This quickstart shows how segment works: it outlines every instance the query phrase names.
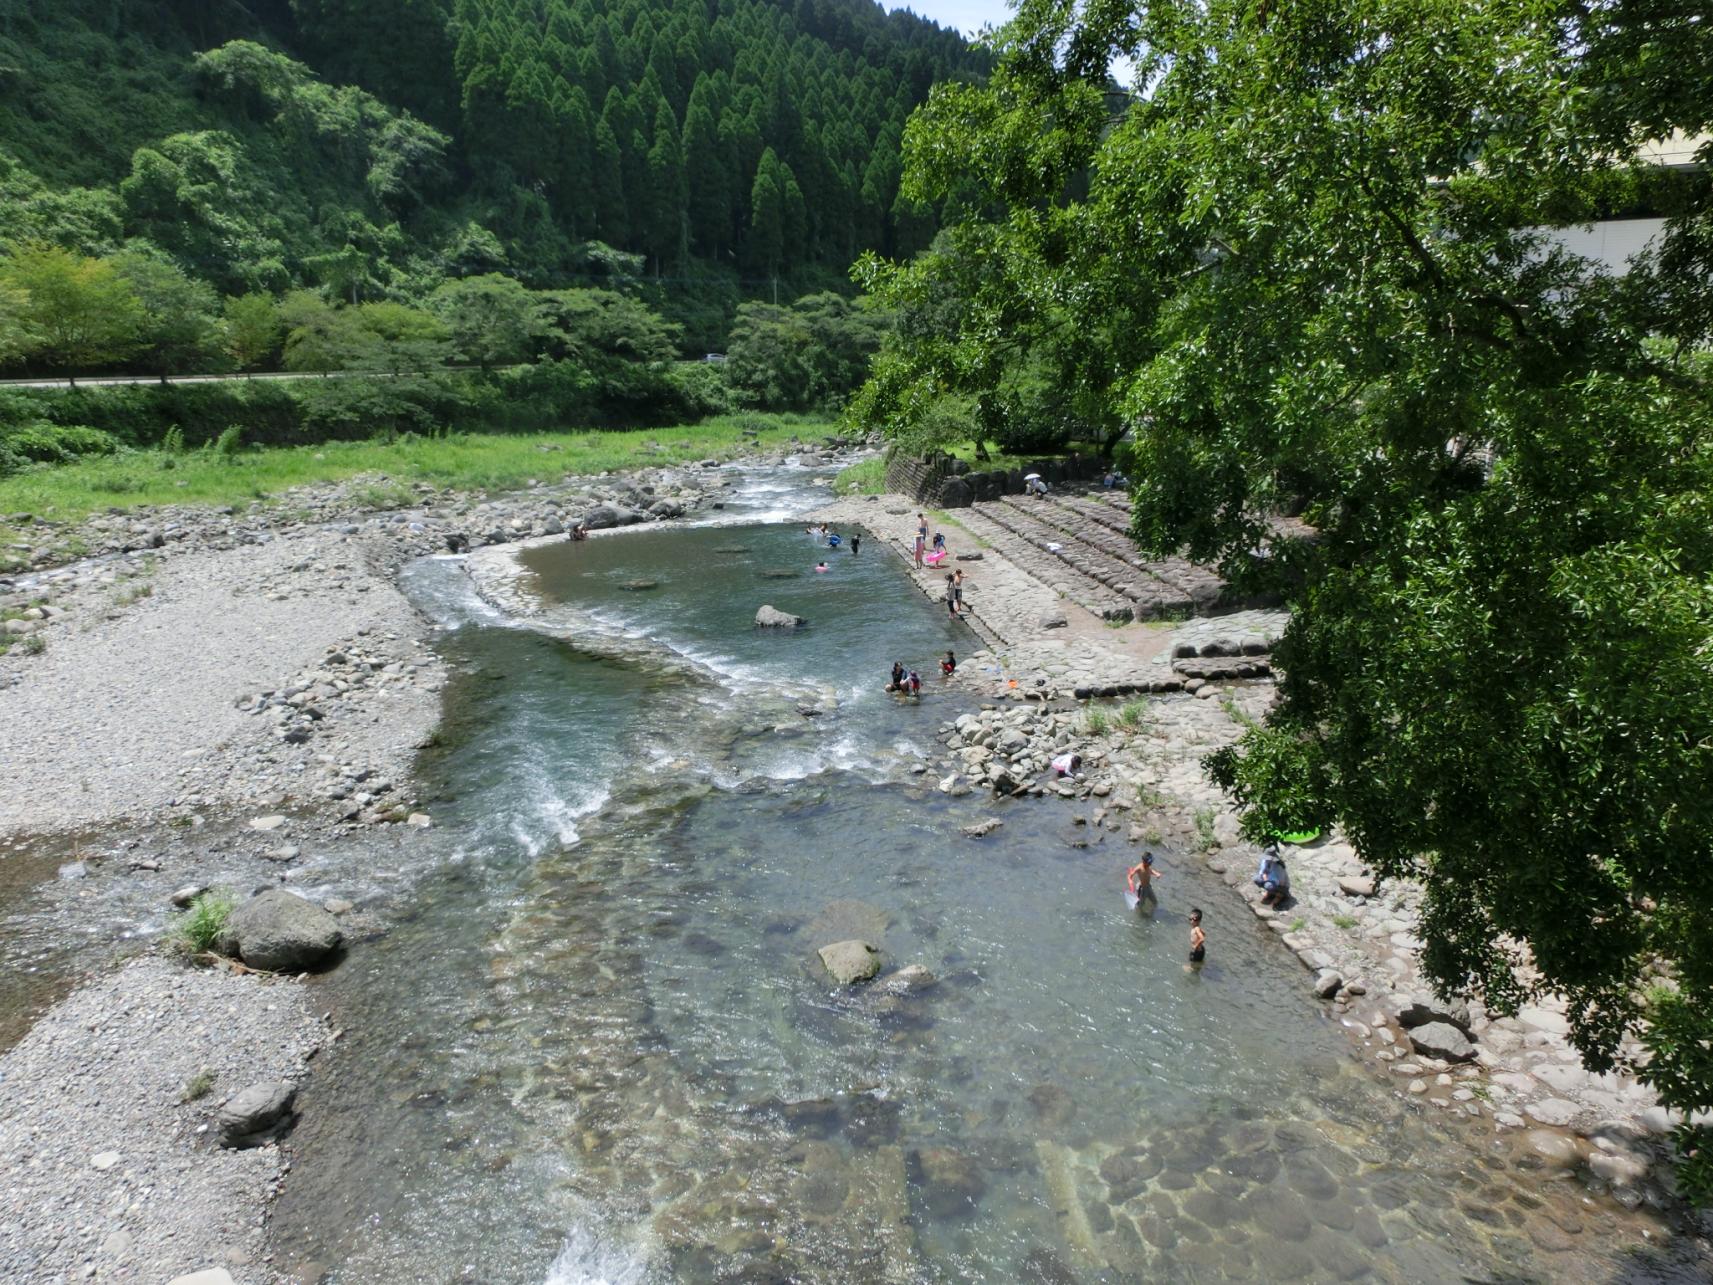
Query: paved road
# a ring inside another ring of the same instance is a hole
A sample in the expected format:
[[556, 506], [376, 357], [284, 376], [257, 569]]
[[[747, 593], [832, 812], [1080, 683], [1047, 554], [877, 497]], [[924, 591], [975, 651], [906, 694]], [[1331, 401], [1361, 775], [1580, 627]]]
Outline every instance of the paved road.
[[[196, 374], [167, 376], [141, 375], [107, 375], [45, 378], [0, 379], [0, 387], [34, 388], [110, 386], [173, 383], [235, 382], [240, 381], [275, 381], [357, 377], [376, 378], [402, 377], [396, 372], [351, 370], [328, 372], [270, 372], [250, 374]], [[436, 373], [457, 372], [476, 370], [475, 366], [448, 366], [437, 368]], [[412, 371], [401, 374], [412, 375], [422, 373]], [[496, 370], [512, 368], [499, 366]]]

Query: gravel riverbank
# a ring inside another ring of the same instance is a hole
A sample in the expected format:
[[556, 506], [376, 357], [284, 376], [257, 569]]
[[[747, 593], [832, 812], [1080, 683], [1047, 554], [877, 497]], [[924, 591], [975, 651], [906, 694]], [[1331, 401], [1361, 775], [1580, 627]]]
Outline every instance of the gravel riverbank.
[[88, 985], [56, 1007], [0, 1060], [0, 1189], [7, 1193], [0, 1219], [0, 1279], [23, 1282], [123, 1280], [156, 1284], [190, 1272], [222, 1267], [240, 1285], [270, 1285], [279, 1278], [262, 1256], [263, 1211], [290, 1166], [275, 1144], [240, 1151], [221, 1148], [214, 1120], [223, 1102], [254, 1081], [299, 1079], [329, 1032], [312, 1013], [306, 987], [294, 982], [185, 967], [173, 960], [142, 958]]

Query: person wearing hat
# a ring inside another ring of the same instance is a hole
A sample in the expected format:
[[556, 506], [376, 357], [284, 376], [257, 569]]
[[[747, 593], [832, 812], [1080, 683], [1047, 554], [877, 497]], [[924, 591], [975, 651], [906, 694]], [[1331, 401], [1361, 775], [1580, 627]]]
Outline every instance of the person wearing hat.
[[1288, 870], [1276, 842], [1270, 842], [1264, 850], [1259, 869], [1253, 883], [1263, 890], [1261, 904], [1282, 906], [1290, 896], [1290, 884]]
[[1157, 896], [1152, 887], [1153, 880], [1162, 876], [1154, 869], [1154, 855], [1150, 852], [1145, 852], [1139, 862], [1127, 872], [1128, 885], [1131, 892], [1137, 899], [1136, 907], [1140, 912], [1145, 907], [1151, 911], [1157, 904]]

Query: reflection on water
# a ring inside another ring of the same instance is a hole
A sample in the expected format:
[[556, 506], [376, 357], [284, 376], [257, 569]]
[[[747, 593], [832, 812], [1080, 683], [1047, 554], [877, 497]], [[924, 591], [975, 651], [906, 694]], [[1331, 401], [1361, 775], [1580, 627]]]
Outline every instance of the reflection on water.
[[[436, 792], [435, 870], [418, 881], [384, 938], [362, 945], [326, 983], [347, 1034], [305, 1093], [299, 1164], [275, 1217], [283, 1265], [339, 1281], [925, 1281], [1659, 1279], [1672, 1269], [1634, 1257], [1652, 1224], [1529, 1168], [1481, 1126], [1450, 1123], [1378, 1085], [1302, 992], [1300, 972], [1214, 876], [1168, 857], [1161, 912], [1139, 921], [1121, 897], [1127, 852], [1112, 831], [1074, 826], [1061, 802], [948, 800], [910, 771], [960, 704], [942, 691], [905, 706], [878, 691], [893, 658], [924, 668], [961, 633], [877, 555], [843, 559], [828, 576], [770, 577], [823, 556], [798, 530], [744, 527], [643, 533], [541, 550], [533, 564], [578, 647], [488, 621], [454, 631], [445, 646], [459, 673], [427, 775]], [[817, 963], [817, 947], [854, 936], [880, 947], [887, 969], [874, 985], [840, 993]], [[461, 591], [455, 563], [419, 566], [415, 592], [450, 619]], [[756, 633], [748, 621], [763, 600], [811, 619], [795, 637]], [[1210, 965], [1184, 971], [1188, 905], [1208, 912]], [[1006, 825], [978, 845], [956, 834], [970, 813], [994, 808]]]

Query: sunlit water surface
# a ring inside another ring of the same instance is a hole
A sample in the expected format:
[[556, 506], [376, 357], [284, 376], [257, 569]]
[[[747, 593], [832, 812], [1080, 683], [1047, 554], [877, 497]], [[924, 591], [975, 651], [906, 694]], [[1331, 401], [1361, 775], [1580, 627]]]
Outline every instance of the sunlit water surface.
[[[825, 495], [799, 469], [740, 474], [717, 525], [644, 530], [540, 548], [526, 558], [545, 616], [514, 622], [477, 599], [457, 559], [424, 560], [406, 578], [455, 671], [438, 744], [421, 763], [435, 828], [415, 844], [327, 872], [327, 887], [380, 905], [387, 928], [316, 985], [344, 1032], [303, 1093], [296, 1165], [272, 1222], [276, 1264], [309, 1280], [369, 1282], [1548, 1280], [1699, 1279], [1645, 1252], [1660, 1227], [1531, 1169], [1479, 1124], [1452, 1122], [1379, 1084], [1305, 992], [1300, 969], [1200, 864], [1165, 857], [1159, 914], [1138, 920], [1120, 895], [1128, 847], [1060, 802], [947, 798], [925, 773], [938, 725], [969, 707], [930, 676], [940, 653], [977, 645], [939, 606], [917, 595], [882, 548], [828, 553], [785, 518]], [[879, 946], [889, 969], [921, 963], [938, 979], [921, 992], [837, 991], [817, 962], [817, 947], [855, 936]], [[922, 670], [929, 694], [906, 705], [880, 691], [893, 659]], [[1207, 911], [1209, 965], [1187, 972], [1184, 913], [1194, 903]], [[795, 635], [751, 628], [764, 601], [809, 618]], [[978, 842], [957, 827], [991, 812], [1005, 825]]]

